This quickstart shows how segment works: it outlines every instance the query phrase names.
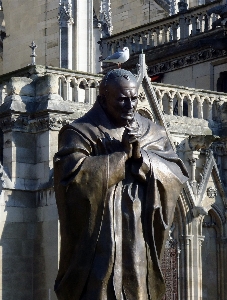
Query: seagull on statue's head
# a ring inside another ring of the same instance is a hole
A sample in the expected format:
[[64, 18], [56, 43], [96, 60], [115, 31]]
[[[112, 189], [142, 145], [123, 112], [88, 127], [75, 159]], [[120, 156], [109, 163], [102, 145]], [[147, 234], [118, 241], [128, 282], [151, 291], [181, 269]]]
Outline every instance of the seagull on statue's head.
[[118, 51], [113, 54], [109, 56], [102, 60], [105, 62], [110, 62], [118, 64], [118, 68], [121, 68], [121, 64], [127, 61], [128, 60], [130, 55], [129, 54], [129, 49], [128, 47], [124, 47], [122, 50]]

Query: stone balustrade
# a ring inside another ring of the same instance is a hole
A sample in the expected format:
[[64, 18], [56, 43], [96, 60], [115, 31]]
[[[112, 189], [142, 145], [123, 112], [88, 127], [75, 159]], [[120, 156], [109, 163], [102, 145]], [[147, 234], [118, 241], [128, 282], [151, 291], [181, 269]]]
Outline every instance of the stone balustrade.
[[144, 50], [149, 50], [157, 46], [171, 42], [174, 42], [198, 35], [199, 34], [207, 32], [212, 28], [212, 24], [218, 17], [214, 14], [208, 17], [207, 11], [211, 8], [217, 5], [221, 1], [214, 1], [214, 2], [194, 8], [190, 9], [183, 13], [179, 13], [170, 17], [144, 25], [109, 37], [101, 39], [100, 46], [102, 57], [104, 58], [113, 53], [119, 48], [123, 48], [125, 46], [129, 47], [130, 53], [138, 53]]
[[170, 115], [185, 116], [191, 118], [196, 118], [208, 120], [217, 120], [220, 113], [219, 109], [224, 102], [227, 102], [227, 94], [213, 91], [196, 89], [193, 88], [181, 87], [169, 84], [153, 83], [156, 95], [162, 110], [165, 114]]
[[[60, 99], [67, 100], [67, 103], [72, 103], [73, 107], [84, 107], [83, 111], [89, 108], [94, 102], [98, 93], [99, 84], [103, 75], [99, 75], [51, 67], [34, 66], [29, 69], [30, 79], [22, 75], [28, 74], [28, 66], [25, 71], [8, 78], [6, 74], [0, 77], [0, 104], [4, 103], [8, 99], [10, 95], [17, 95], [23, 98], [25, 94], [30, 97], [35, 97], [38, 102], [40, 97], [45, 100], [45, 95], [56, 95], [55, 98]], [[223, 103], [227, 103], [227, 94], [218, 92], [184, 87], [168, 84], [152, 83], [162, 111], [168, 115], [185, 116], [191, 118], [195, 118], [209, 120], [217, 120], [221, 117], [218, 116], [220, 107]], [[36, 85], [35, 91], [31, 93], [31, 84], [35, 79]]]
[[[57, 94], [61, 96], [64, 100], [68, 100], [73, 102], [77, 102], [81, 104], [91, 104], [95, 101], [97, 94], [99, 83], [102, 79], [103, 75], [94, 74], [85, 72], [81, 72], [65, 69], [48, 66], [46, 67], [37, 65], [35, 66], [28, 66], [20, 70], [7, 74], [0, 76], [0, 104], [3, 103], [6, 96], [15, 92], [12, 87], [9, 89], [11, 78], [18, 77], [29, 77], [33, 79], [37, 77], [41, 77], [45, 75], [49, 75], [48, 82], [48, 87], [45, 88], [50, 90], [45, 93], [50, 94]], [[18, 92], [20, 95], [21, 93], [19, 90]], [[37, 91], [37, 95], [40, 93]]]
[[[156, 93], [156, 95], [162, 110], [166, 114], [171, 115], [186, 116], [190, 118], [196, 118], [210, 120], [217, 120], [218, 108], [222, 102], [227, 102], [227, 94], [223, 93], [206, 90], [201, 90], [192, 88], [182, 87], [170, 84], [152, 83]], [[102, 79], [102, 75], [98, 75], [80, 72], [74, 72], [50, 67], [46, 69], [47, 73], [57, 76], [58, 84], [57, 90], [59, 95], [61, 95], [64, 100], [68, 100], [80, 104], [91, 105], [95, 100], [98, 93], [99, 83]]]
[[68, 100], [74, 102], [82, 103], [87, 104], [93, 104], [95, 100], [98, 93], [99, 82], [100, 82], [103, 76], [85, 72], [77, 72], [66, 69], [47, 67], [46, 69], [46, 73], [55, 75], [58, 79], [58, 93], [64, 100]]

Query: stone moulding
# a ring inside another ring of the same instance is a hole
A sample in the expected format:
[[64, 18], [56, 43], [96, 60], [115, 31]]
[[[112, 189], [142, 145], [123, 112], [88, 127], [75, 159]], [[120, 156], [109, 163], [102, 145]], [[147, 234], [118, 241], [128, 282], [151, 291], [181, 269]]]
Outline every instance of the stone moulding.
[[49, 130], [55, 131], [59, 131], [61, 128], [63, 126], [70, 123], [73, 119], [74, 118], [70, 119], [68, 115], [63, 115], [59, 116], [56, 114], [51, 114], [47, 115], [39, 116], [31, 118], [31, 116], [25, 116], [15, 115], [7, 116], [5, 117], [0, 119], [0, 128], [1, 128], [3, 132], [14, 131], [26, 132], [35, 133], [44, 131]]
[[169, 60], [158, 63], [153, 65], [149, 65], [148, 72], [150, 76], [166, 72], [169, 72], [183, 68], [196, 64], [200, 63], [214, 59], [224, 57], [226, 56], [227, 52], [226, 50], [215, 50], [211, 48], [207, 49], [196, 52], [189, 55], [185, 54], [187, 55], [177, 58], [173, 58]]

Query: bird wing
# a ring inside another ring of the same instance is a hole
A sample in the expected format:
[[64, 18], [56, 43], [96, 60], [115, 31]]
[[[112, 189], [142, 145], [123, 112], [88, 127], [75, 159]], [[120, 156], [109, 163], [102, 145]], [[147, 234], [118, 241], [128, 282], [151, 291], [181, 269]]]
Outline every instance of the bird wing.
[[113, 54], [114, 55], [109, 56], [104, 60], [106, 60], [109, 59], [107, 60], [112, 59], [117, 59], [121, 57], [122, 53], [123, 52], [117, 52]]

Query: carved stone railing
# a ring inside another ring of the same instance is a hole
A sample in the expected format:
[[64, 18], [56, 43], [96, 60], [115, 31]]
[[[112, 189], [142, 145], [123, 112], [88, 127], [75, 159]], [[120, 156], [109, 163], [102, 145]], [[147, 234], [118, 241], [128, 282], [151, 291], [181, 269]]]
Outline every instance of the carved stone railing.
[[[218, 109], [222, 102], [227, 102], [227, 94], [213, 91], [182, 87], [176, 85], [156, 83], [153, 83], [157, 98], [162, 110], [166, 114], [171, 115], [186, 116], [192, 118], [196, 118], [210, 120], [217, 120], [219, 112]], [[80, 104], [93, 104], [98, 93], [99, 84], [103, 75], [98, 75], [81, 72], [77, 72], [65, 69], [48, 67], [45, 69], [47, 74], [51, 74], [57, 76], [58, 80], [58, 94], [61, 95], [64, 100], [68, 100]]]
[[[51, 67], [35, 66], [30, 66], [23, 69], [4, 75], [0, 77], [0, 104], [2, 104], [7, 96], [15, 94], [23, 95], [25, 91], [25, 87], [19, 91], [14, 91], [14, 83], [9, 83], [15, 81], [14, 78], [19, 77], [30, 77], [31, 80], [37, 78], [48, 75], [45, 82], [46, 86], [46, 93], [49, 93], [61, 96], [63, 100], [67, 100], [77, 105], [81, 107], [86, 106], [88, 109], [94, 102], [98, 93], [99, 84], [103, 76], [84, 72], [78, 72], [70, 70]], [[202, 90], [178, 86], [169, 84], [153, 83], [153, 86], [162, 111], [168, 115], [185, 116], [191, 118], [196, 118], [210, 120], [219, 120], [220, 116], [220, 107], [225, 101], [227, 104], [227, 94], [223, 93], [206, 90]], [[36, 97], [39, 97], [39, 88], [37, 88]], [[21, 88], [17, 84], [17, 89]]]
[[185, 39], [191, 37], [207, 32], [212, 29], [212, 23], [217, 19], [217, 15], [213, 14], [210, 16], [206, 15], [208, 10], [217, 5], [221, 1], [215, 1], [206, 5], [202, 5], [195, 8], [190, 9], [183, 13], [179, 13], [170, 17], [141, 26], [109, 37], [101, 39], [100, 43], [100, 47], [103, 59], [114, 52], [119, 48], [123, 48], [125, 46], [129, 47], [131, 54], [141, 52], [141, 50], [148, 50], [160, 45]]
[[52, 92], [61, 96], [64, 100], [68, 100], [74, 102], [78, 102], [78, 104], [91, 104], [95, 101], [98, 89], [99, 83], [101, 80], [103, 75], [94, 74], [85, 72], [79, 72], [66, 69], [51, 67], [47, 67], [37, 65], [33, 66], [28, 66], [24, 68], [17, 71], [13, 72], [0, 76], [0, 104], [2, 104], [4, 100], [8, 93], [7, 88], [9, 82], [11, 78], [16, 77], [28, 77], [32, 78], [39, 77], [48, 74], [54, 75], [49, 77], [49, 86], [51, 86]]
[[66, 69], [47, 67], [46, 70], [46, 74], [55, 74], [58, 78], [58, 91], [59, 95], [61, 95], [63, 99], [75, 102], [87, 104], [92, 104], [95, 100], [98, 93], [99, 82], [100, 82], [103, 76], [85, 72], [79, 72], [73, 71]]
[[167, 84], [153, 83], [156, 95], [162, 110], [166, 114], [171, 115], [186, 116], [190, 118], [196, 118], [210, 120], [217, 120], [221, 117], [219, 109], [223, 102], [227, 102], [227, 94], [213, 91], [196, 89], [192, 88], [183, 87]]

